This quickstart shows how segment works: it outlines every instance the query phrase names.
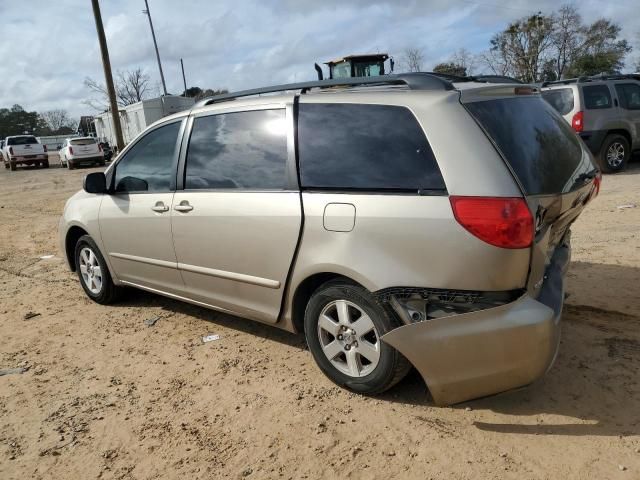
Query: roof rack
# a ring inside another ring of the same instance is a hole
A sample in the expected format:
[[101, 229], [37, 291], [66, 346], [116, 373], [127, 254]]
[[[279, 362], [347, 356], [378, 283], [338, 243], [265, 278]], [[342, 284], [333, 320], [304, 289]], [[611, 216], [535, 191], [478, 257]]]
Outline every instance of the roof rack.
[[405, 73], [407, 74], [372, 76], [368, 77], [356, 77], [336, 79], [320, 80], [279, 85], [246, 90], [226, 94], [218, 95], [204, 99], [197, 103], [194, 107], [198, 107], [242, 97], [293, 90], [301, 90], [301, 93], [305, 93], [312, 88], [321, 88], [347, 86], [374, 85], [405, 85], [414, 90], [451, 90], [455, 87], [448, 81], [435, 74], [423, 73]]
[[204, 99], [196, 103], [193, 108], [195, 108], [243, 97], [279, 92], [297, 90], [304, 94], [313, 88], [392, 85], [405, 85], [411, 90], [437, 90], [448, 91], [454, 89], [453, 82], [462, 82], [507, 83], [522, 83], [510, 77], [496, 76], [475, 76], [463, 77], [452, 75], [436, 73], [414, 72], [413, 73], [395, 74], [365, 77], [357, 77], [311, 81], [278, 85], [241, 91], [218, 95]]
[[542, 87], [553, 85], [563, 85], [575, 83], [585, 83], [597, 81], [616, 80], [632, 79], [636, 80], [640, 80], [640, 74], [604, 74], [589, 76], [583, 76], [575, 78], [565, 79], [553, 81], [547, 81], [542, 83]]

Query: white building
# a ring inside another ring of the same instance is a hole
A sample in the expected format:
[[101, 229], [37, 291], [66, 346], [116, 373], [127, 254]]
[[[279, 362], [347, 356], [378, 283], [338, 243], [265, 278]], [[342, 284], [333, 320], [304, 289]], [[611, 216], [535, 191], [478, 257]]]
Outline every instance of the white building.
[[[143, 101], [123, 107], [119, 111], [124, 143], [127, 144], [148, 126], [160, 119], [164, 117], [192, 107], [194, 103], [194, 99], [190, 97], [175, 96], [169, 95]], [[95, 117], [95, 125], [96, 135], [99, 141], [107, 141], [112, 146], [117, 145], [113, 129], [113, 124], [110, 112], [105, 112]]]

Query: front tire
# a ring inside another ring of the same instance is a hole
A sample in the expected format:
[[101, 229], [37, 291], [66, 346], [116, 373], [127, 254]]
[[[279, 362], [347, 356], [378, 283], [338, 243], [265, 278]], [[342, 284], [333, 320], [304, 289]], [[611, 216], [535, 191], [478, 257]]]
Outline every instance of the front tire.
[[390, 388], [404, 378], [412, 366], [396, 349], [379, 340], [384, 334], [399, 326], [399, 322], [388, 314], [385, 310], [367, 290], [360, 286], [340, 280], [335, 280], [323, 284], [312, 296], [307, 306], [304, 319], [306, 340], [315, 361], [326, 376], [336, 384], [358, 393], [367, 394], [380, 393]]
[[110, 304], [117, 300], [119, 296], [120, 290], [113, 282], [104, 258], [95, 243], [89, 235], [84, 235], [78, 240], [75, 250], [75, 264], [80, 282], [87, 296], [99, 304]]
[[602, 170], [607, 173], [616, 173], [624, 170], [631, 154], [631, 149], [628, 140], [622, 135], [612, 134], [614, 135], [608, 135], [603, 143], [599, 156], [599, 162]]

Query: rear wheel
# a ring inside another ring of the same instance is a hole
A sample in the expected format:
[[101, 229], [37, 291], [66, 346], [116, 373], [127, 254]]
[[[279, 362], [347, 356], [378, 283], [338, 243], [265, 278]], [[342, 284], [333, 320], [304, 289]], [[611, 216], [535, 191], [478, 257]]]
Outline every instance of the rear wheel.
[[6, 169], [9, 169], [9, 163], [5, 161], [6, 162], [3, 162]]
[[73, 170], [74, 168], [74, 167], [73, 163], [69, 160], [67, 160], [66, 163], [67, 167], [69, 170]]
[[43, 165], [43, 168], [49, 168], [49, 161], [47, 160], [48, 161], [44, 161], [42, 165]]
[[631, 150], [628, 140], [622, 135], [613, 134], [606, 137], [599, 155], [599, 161], [601, 168], [604, 172], [611, 173], [623, 171], [631, 155]]
[[402, 379], [408, 372], [411, 366], [404, 356], [392, 347], [381, 341], [381, 336], [400, 325], [395, 318], [390, 317], [367, 290], [357, 285], [343, 281], [330, 281], [321, 286], [312, 296], [305, 311], [305, 336], [311, 352], [316, 362], [325, 375], [335, 383], [358, 393], [371, 394], [380, 393], [390, 388]]
[[120, 289], [113, 282], [104, 259], [96, 244], [89, 235], [84, 235], [78, 240], [75, 250], [75, 264], [81, 285], [88, 297], [100, 304], [109, 304], [114, 302], [119, 297]]
[[10, 169], [11, 171], [15, 171], [17, 169], [17, 165], [15, 161], [10, 161]]

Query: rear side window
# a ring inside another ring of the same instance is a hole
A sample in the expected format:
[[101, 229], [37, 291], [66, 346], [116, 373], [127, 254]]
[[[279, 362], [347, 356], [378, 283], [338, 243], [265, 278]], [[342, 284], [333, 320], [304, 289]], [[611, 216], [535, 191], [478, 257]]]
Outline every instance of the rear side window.
[[18, 137], [12, 138], [9, 139], [7, 144], [16, 146], [19, 145], [29, 145], [36, 144], [38, 143], [36, 138], [32, 136], [26, 136], [22, 137]]
[[635, 110], [640, 109], [640, 85], [636, 84], [616, 84], [615, 86], [620, 102], [621, 106], [626, 109]]
[[612, 103], [611, 95], [609, 89], [606, 85], [596, 85], [592, 86], [586, 86], [582, 87], [583, 91], [584, 101], [586, 109], [601, 109], [610, 108]]
[[549, 104], [537, 96], [496, 99], [464, 104], [468, 110], [485, 130], [505, 159], [522, 185], [525, 194], [532, 195], [565, 193], [580, 186], [581, 174], [592, 173], [595, 168], [589, 155], [583, 150], [577, 137], [568, 124]]
[[285, 109], [277, 110], [263, 110], [214, 115], [196, 118], [193, 125], [186, 161], [185, 189], [256, 189], [281, 190], [287, 187], [286, 167], [287, 151]]
[[348, 104], [300, 104], [298, 121], [299, 161], [302, 186], [307, 188], [406, 191], [432, 190], [445, 191], [445, 185], [433, 153], [421, 128], [413, 114], [406, 108], [397, 106]]
[[566, 88], [562, 89], [558, 89], [543, 91], [541, 96], [562, 115], [566, 115], [572, 111], [574, 107], [574, 101], [573, 90], [570, 88]]

